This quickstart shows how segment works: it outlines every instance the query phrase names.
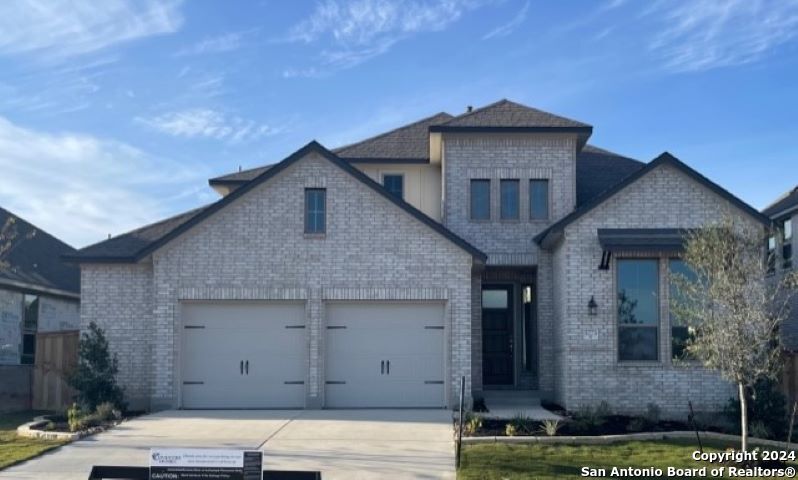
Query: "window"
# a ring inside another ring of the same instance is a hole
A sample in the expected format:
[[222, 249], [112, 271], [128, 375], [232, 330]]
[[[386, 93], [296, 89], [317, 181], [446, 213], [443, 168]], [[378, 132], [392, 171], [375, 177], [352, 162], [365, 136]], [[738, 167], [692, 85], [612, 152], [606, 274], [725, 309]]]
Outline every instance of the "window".
[[549, 181], [547, 180], [534, 179], [530, 180], [529, 189], [529, 201], [530, 219], [537, 220], [544, 220], [549, 218]]
[[305, 233], [312, 234], [323, 234], [326, 230], [326, 189], [312, 188], [307, 188], [305, 191]]
[[24, 301], [23, 324], [21, 362], [23, 364], [33, 364], [35, 360], [36, 334], [38, 326], [39, 300], [38, 296], [25, 294]]
[[792, 224], [791, 219], [786, 219], [782, 225], [782, 239], [783, 237], [782, 251], [783, 269], [789, 269], [793, 267], [792, 258]]
[[508, 290], [504, 289], [498, 289], [494, 290], [482, 290], [482, 308], [487, 309], [504, 309], [508, 308]]
[[669, 259], [669, 294], [670, 298], [669, 313], [669, 317], [671, 324], [671, 333], [672, 355], [672, 359], [684, 359], [689, 358], [685, 349], [688, 340], [692, 339], [695, 335], [695, 331], [689, 327], [685, 321], [679, 317], [675, 311], [677, 305], [682, 305], [686, 299], [680, 292], [677, 284], [675, 280], [675, 275], [680, 275], [691, 283], [697, 281], [697, 276], [682, 259]]
[[658, 271], [658, 261], [654, 259], [619, 259], [616, 263], [617, 267], [618, 325], [618, 344], [620, 361], [656, 361], [658, 357], [659, 292]]
[[503, 220], [515, 220], [519, 219], [519, 180], [501, 180], [500, 185], [501, 200], [500, 217]]
[[767, 273], [771, 274], [775, 272], [776, 262], [776, 236], [770, 236], [767, 240], [766, 247], [766, 251]]
[[399, 174], [387, 174], [383, 176], [383, 184], [386, 189], [391, 193], [399, 198], [403, 198], [403, 175]]
[[470, 187], [470, 218], [473, 220], [490, 220], [490, 180], [471, 180]]

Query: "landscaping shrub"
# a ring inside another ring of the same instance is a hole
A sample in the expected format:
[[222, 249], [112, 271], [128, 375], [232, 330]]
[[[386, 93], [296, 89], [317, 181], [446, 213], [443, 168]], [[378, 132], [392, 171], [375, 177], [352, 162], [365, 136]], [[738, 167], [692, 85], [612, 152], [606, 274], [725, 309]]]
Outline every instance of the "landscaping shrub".
[[[517, 415], [508, 422], [505, 428], [505, 433], [507, 436], [526, 435], [532, 434], [535, 430], [535, 425], [537, 422], [521, 415]], [[507, 432], [513, 432], [511, 434]]]
[[600, 430], [605, 425], [607, 418], [611, 413], [609, 406], [606, 402], [602, 402], [594, 408], [590, 406], [586, 406], [579, 409], [574, 413], [571, 426], [574, 431], [579, 433], [586, 434]]
[[464, 420], [463, 430], [463, 434], [467, 436], [472, 436], [482, 427], [483, 421], [481, 417], [473, 414], [469, 412]]
[[[748, 406], [748, 412], [752, 433], [754, 424], [760, 422], [759, 433], [768, 433], [767, 438], [783, 441], [786, 437], [789, 420], [786, 408], [786, 401], [784, 396], [778, 389], [778, 385], [773, 380], [760, 380], [754, 386]], [[730, 398], [724, 410], [726, 415], [736, 431], [740, 430], [740, 407], [738, 399]]]
[[556, 436], [560, 427], [560, 420], [544, 420], [540, 429], [541, 433], [545, 433], [548, 436]]
[[103, 421], [109, 421], [119, 419], [120, 413], [116, 408], [114, 404], [110, 402], [103, 402], [97, 406], [96, 411], [96, 415]]
[[122, 389], [116, 384], [116, 375], [118, 371], [118, 360], [116, 356], [110, 354], [107, 340], [103, 331], [96, 323], [92, 322], [89, 326], [89, 330], [82, 334], [79, 344], [79, 359], [77, 367], [66, 377], [68, 384], [77, 391], [77, 400], [81, 407], [88, 411], [94, 411], [98, 405], [107, 402], [123, 410], [125, 406]]
[[510, 422], [506, 424], [505, 429], [505, 435], [511, 437], [515, 436], [519, 434], [518, 428], [511, 422]]

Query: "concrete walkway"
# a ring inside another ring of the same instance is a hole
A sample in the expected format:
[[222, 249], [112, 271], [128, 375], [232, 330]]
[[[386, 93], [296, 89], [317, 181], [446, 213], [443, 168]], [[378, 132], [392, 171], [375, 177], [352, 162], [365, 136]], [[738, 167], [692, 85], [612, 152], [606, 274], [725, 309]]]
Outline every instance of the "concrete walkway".
[[478, 414], [486, 418], [509, 419], [517, 417], [521, 417], [533, 420], [563, 420], [562, 416], [553, 413], [545, 409], [541, 406], [540, 399], [536, 391], [519, 391], [510, 390], [506, 391], [484, 391], [484, 401], [489, 411], [484, 413]]
[[264, 451], [264, 468], [279, 470], [321, 470], [323, 480], [352, 479], [455, 479], [451, 412], [444, 410], [322, 410], [318, 411], [167, 411], [134, 419], [106, 432], [70, 444], [40, 457], [0, 472], [0, 479], [25, 479], [86, 480], [92, 465], [116, 465], [147, 466], [150, 447], [178, 447], [260, 449]]

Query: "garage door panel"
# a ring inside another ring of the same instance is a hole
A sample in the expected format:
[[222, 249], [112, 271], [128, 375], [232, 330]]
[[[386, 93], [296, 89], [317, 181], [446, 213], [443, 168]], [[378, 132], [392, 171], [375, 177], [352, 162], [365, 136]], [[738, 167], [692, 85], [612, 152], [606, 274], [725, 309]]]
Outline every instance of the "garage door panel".
[[183, 329], [182, 372], [182, 404], [184, 408], [300, 408], [304, 405], [305, 393], [304, 382], [307, 370], [305, 328], [300, 328], [304, 323], [304, 305], [299, 303], [249, 302], [222, 302], [218, 303], [183, 303], [181, 311], [184, 326], [193, 327]]
[[331, 303], [326, 306], [328, 326], [335, 326], [327, 331], [326, 354], [326, 406], [336, 408], [381, 407], [445, 407], [445, 389], [442, 383], [444, 368], [444, 342], [443, 317], [444, 305], [440, 303], [389, 302], [383, 303], [364, 302], [360, 303]]

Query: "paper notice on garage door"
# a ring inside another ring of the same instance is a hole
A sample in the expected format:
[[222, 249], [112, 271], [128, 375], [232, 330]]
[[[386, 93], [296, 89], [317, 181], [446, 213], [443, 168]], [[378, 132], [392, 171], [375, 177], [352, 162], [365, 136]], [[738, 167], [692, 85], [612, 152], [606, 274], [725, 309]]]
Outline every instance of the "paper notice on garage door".
[[262, 480], [262, 451], [251, 451], [216, 449], [150, 449], [150, 480]]

